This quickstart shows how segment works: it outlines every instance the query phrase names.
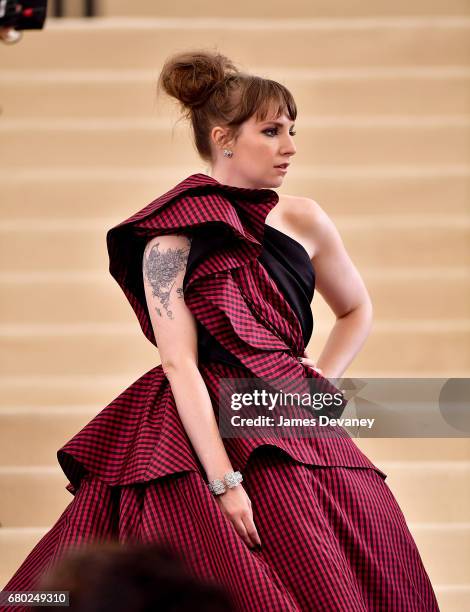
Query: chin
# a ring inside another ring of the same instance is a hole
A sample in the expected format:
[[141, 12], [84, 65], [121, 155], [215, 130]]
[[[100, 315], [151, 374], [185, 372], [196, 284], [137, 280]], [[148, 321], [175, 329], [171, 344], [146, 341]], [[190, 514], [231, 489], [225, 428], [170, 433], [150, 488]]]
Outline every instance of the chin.
[[282, 184], [282, 180], [278, 181], [273, 181], [267, 182], [263, 184], [262, 188], [267, 189], [275, 189], [281, 186]]
[[265, 179], [259, 182], [261, 188], [273, 189], [278, 187], [281, 186], [285, 177], [281, 175], [279, 175], [272, 177], [272, 175], [269, 179]]
[[282, 185], [285, 177], [283, 176], [279, 176], [274, 182], [273, 180], [274, 184], [273, 187], [278, 187]]

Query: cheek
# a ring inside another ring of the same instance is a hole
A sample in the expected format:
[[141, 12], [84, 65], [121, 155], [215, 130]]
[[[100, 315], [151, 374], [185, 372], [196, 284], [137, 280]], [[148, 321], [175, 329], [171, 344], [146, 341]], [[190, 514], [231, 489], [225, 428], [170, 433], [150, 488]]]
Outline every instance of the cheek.
[[271, 158], [273, 155], [275, 147], [274, 139], [265, 138], [256, 142], [252, 152], [255, 157], [259, 159]]
[[240, 153], [239, 162], [243, 164], [248, 169], [272, 164], [272, 158], [276, 156], [275, 146], [275, 139], [271, 139], [267, 137], [263, 137], [261, 138], [253, 138], [246, 141], [240, 149]]

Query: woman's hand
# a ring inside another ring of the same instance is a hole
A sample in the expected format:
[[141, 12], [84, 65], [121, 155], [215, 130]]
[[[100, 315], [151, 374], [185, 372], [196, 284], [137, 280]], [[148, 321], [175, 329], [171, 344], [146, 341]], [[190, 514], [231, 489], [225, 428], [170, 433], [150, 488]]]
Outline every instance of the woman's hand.
[[250, 548], [255, 548], [262, 545], [256, 528], [253, 521], [253, 517], [251, 505], [251, 501], [241, 484], [231, 488], [227, 488], [226, 492], [220, 495], [216, 495], [215, 498], [226, 518], [231, 521], [237, 532]]
[[315, 367], [315, 362], [311, 359], [309, 358], [306, 350], [304, 350], [304, 357], [299, 360], [302, 364], [312, 368], [314, 370], [318, 372], [322, 375], [324, 376], [323, 372], [324, 371], [320, 368]]

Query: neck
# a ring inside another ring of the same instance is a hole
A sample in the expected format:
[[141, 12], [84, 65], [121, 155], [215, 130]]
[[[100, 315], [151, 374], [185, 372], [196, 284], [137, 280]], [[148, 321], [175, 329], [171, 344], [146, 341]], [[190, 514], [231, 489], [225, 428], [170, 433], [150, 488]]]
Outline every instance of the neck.
[[266, 188], [266, 185], [255, 184], [249, 181], [244, 177], [242, 177], [233, 172], [233, 170], [229, 170], [225, 168], [217, 168], [213, 167], [208, 174], [209, 176], [217, 181], [222, 184], [241, 188], [252, 189], [259, 189]]

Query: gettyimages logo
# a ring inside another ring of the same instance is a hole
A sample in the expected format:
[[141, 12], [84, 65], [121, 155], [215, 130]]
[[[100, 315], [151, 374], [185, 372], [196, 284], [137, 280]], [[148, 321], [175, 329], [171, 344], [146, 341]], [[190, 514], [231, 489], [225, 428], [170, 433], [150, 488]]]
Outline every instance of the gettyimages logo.
[[389, 437], [410, 438], [420, 437], [439, 438], [468, 437], [470, 433], [470, 379], [462, 378], [437, 379], [433, 378], [354, 378], [330, 379], [328, 393], [318, 387], [322, 382], [309, 378], [307, 388], [305, 378], [299, 383], [298, 391], [292, 379], [277, 379], [273, 382], [252, 378], [235, 379], [225, 378], [220, 380], [219, 411], [219, 429], [223, 437], [258, 437], [262, 435], [286, 437], [336, 437], [346, 433], [353, 437]]

